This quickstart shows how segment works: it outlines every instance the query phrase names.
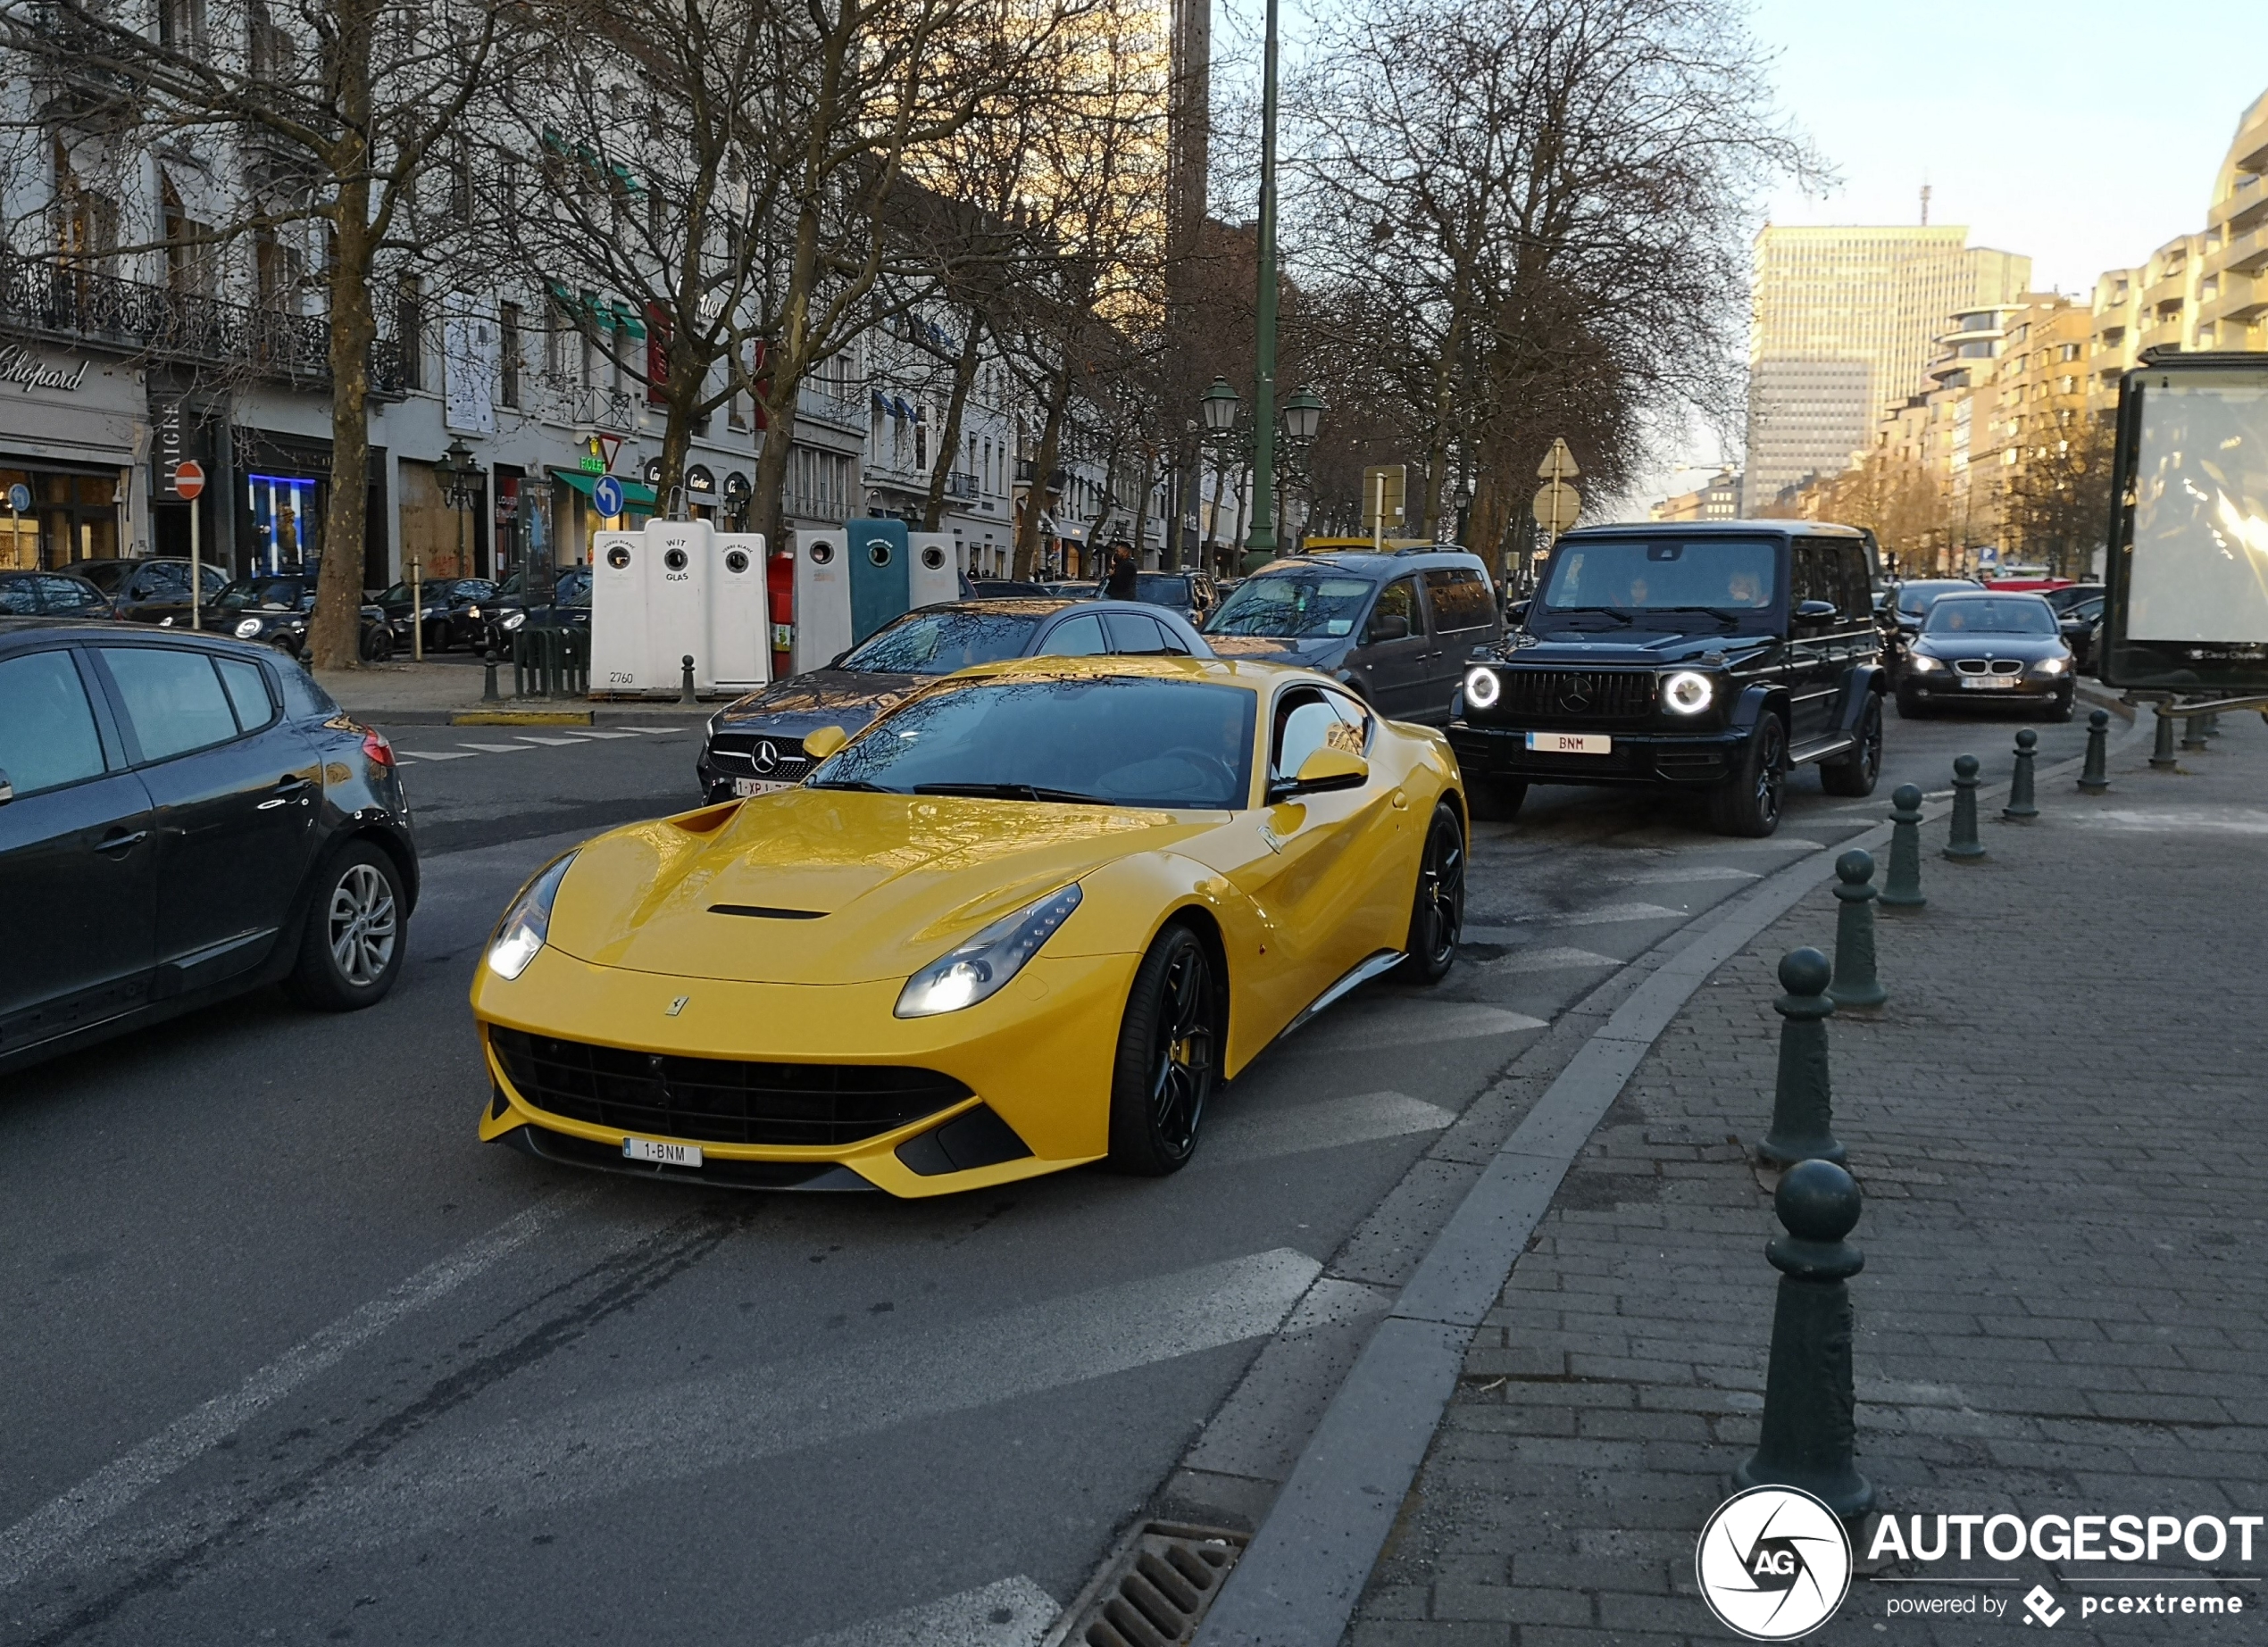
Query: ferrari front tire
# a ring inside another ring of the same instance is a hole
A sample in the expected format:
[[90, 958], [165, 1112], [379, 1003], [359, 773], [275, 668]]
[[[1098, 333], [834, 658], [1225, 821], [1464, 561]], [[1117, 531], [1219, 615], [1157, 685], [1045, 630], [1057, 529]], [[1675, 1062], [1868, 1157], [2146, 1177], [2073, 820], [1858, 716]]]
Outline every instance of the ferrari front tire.
[[1221, 987], [1209, 948], [1188, 926], [1169, 924], [1143, 957], [1130, 991], [1113, 1065], [1107, 1163], [1114, 1171], [1160, 1177], [1180, 1170], [1194, 1154], [1204, 1112], [1214, 1083], [1220, 1044]]
[[1425, 986], [1438, 984], [1453, 969], [1464, 906], [1465, 846], [1463, 831], [1455, 806], [1445, 801], [1437, 805], [1427, 836], [1420, 865], [1404, 961], [1396, 970], [1405, 981]]

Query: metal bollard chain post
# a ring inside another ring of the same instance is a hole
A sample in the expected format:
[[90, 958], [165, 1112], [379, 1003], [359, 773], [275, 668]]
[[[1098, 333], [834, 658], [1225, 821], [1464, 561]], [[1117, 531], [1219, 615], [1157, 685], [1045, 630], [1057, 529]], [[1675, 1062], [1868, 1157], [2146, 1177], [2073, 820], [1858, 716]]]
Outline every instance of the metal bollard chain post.
[[2178, 762], [2174, 744], [2173, 718], [2168, 711], [2172, 706], [2170, 703], [2161, 703], [2155, 705], [2156, 721], [2152, 754], [2148, 757], [2148, 765], [2155, 770], [2170, 771], [2177, 769]]
[[2015, 735], [2014, 769], [2007, 803], [2003, 809], [2003, 819], [2014, 821], [2029, 821], [2039, 815], [2035, 797], [2035, 765], [2038, 734], [2030, 728], [2022, 728]]
[[1768, 1361], [1764, 1404], [1756, 1451], [1734, 1473], [1739, 1486], [1783, 1485], [1811, 1493], [1847, 1522], [1875, 1508], [1877, 1490], [1855, 1465], [1855, 1401], [1852, 1352], [1855, 1321], [1847, 1281], [1864, 1269], [1864, 1255], [1844, 1238], [1856, 1227], [1863, 1203], [1858, 1186], [1840, 1167], [1822, 1160], [1806, 1160], [1784, 1174], [1775, 1194], [1773, 1209], [1786, 1234], [1769, 1242], [1765, 1255], [1780, 1274]]
[[2180, 748], [2186, 752], [2202, 752], [2207, 750], [2206, 717], [2201, 714], [2193, 714], [2184, 718]]
[[695, 660], [691, 654], [684, 654], [681, 659], [682, 679], [680, 703], [691, 704], [696, 703], [694, 672]]
[[1875, 866], [1871, 853], [1855, 848], [1839, 857], [1834, 869], [1839, 881], [1833, 891], [1839, 902], [1836, 949], [1831, 982], [1826, 993], [1838, 1009], [1878, 1009], [1887, 1000], [1887, 992], [1878, 978], [1873, 907], [1877, 894], [1871, 883]]
[[1927, 903], [1921, 886], [1921, 853], [1919, 827], [1922, 819], [1922, 794], [1916, 785], [1905, 784], [1893, 793], [1893, 831], [1887, 877], [1879, 901], [1883, 907], [1896, 909], [1921, 909]]
[[484, 653], [484, 688], [482, 697], [483, 703], [496, 703], [501, 701], [498, 686], [499, 657], [493, 646]]
[[1979, 786], [1980, 761], [1972, 755], [1964, 754], [1956, 758], [1953, 780], [1955, 793], [1947, 844], [1941, 855], [1956, 862], [1977, 862], [1988, 856], [1979, 838], [1976, 793]]
[[1841, 1162], [1847, 1152], [1831, 1134], [1831, 1087], [1826, 1020], [1836, 1011], [1827, 993], [1832, 972], [1827, 957], [1815, 949], [1805, 947], [1788, 952], [1778, 965], [1778, 977], [1785, 993], [1772, 1003], [1782, 1018], [1772, 1128], [1757, 1147], [1758, 1157], [1768, 1162], [1783, 1164], [1814, 1159]]
[[2077, 783], [2080, 789], [2090, 794], [2100, 794], [2111, 788], [2106, 771], [2108, 711], [2097, 708], [2090, 713], [2084, 767]]

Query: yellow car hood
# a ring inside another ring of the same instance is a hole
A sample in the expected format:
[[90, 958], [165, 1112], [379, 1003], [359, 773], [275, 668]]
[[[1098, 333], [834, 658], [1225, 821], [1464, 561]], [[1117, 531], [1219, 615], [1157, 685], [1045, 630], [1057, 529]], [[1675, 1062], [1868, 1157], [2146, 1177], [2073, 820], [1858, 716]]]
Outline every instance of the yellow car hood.
[[[992, 920], [1098, 867], [1132, 853], [1165, 849], [1217, 823], [1219, 816], [965, 798], [796, 789], [747, 803], [721, 816], [715, 811], [632, 825], [586, 843], [559, 889], [547, 941], [566, 954], [597, 964], [664, 975], [769, 983], [845, 984], [906, 977]], [[1055, 953], [1106, 952], [1141, 943], [1145, 935], [1103, 935], [1098, 912], [1081, 910], [1049, 944]]]

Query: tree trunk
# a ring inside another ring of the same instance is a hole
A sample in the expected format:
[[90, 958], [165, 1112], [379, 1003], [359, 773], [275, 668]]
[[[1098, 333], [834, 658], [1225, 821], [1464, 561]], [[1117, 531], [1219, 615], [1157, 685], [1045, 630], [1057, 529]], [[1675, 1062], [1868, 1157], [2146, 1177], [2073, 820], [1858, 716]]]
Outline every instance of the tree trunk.
[[1056, 467], [1062, 428], [1070, 395], [1071, 369], [1067, 360], [1058, 371], [1047, 406], [1022, 519], [1019, 521], [1013, 574], [1017, 579], [1030, 580], [1037, 568], [1039, 540], [1039, 520], [1045, 511], [1048, 480]]
[[972, 309], [969, 316], [965, 340], [955, 364], [954, 382], [939, 437], [938, 462], [932, 471], [924, 508], [924, 530], [934, 532], [940, 529], [949, 475], [959, 446], [965, 407], [975, 380], [980, 362], [983, 317]]
[[750, 503], [750, 529], [763, 536], [769, 551], [784, 545], [788, 523], [784, 503], [784, 484], [793, 431], [795, 393], [791, 387], [783, 397], [785, 405], [776, 403], [776, 378], [773, 395], [758, 399], [767, 423], [756, 458]]
[[1136, 563], [1139, 568], [1146, 551], [1147, 512], [1155, 470], [1154, 454], [1138, 446], [1137, 454], [1141, 460], [1141, 472], [1138, 478], [1138, 489], [1132, 537]]
[[368, 6], [341, 7], [334, 47], [346, 152], [329, 169], [339, 181], [330, 226], [335, 249], [328, 280], [329, 320], [328, 357], [332, 393], [331, 480], [316, 608], [310, 625], [309, 651], [313, 667], [322, 671], [358, 668], [368, 515], [370, 357], [377, 332], [371, 283], [378, 241], [372, 231], [370, 169], [371, 12]]

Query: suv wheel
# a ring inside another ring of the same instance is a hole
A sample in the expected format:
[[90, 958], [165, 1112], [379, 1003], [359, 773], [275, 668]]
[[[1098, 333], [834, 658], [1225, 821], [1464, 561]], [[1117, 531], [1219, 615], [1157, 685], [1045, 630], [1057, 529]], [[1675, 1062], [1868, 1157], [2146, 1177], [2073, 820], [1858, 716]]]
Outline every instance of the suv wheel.
[[1745, 754], [1732, 776], [1712, 790], [1710, 800], [1711, 824], [1720, 834], [1758, 838], [1773, 835], [1779, 824], [1785, 784], [1787, 740], [1784, 724], [1776, 714], [1766, 713], [1748, 742]]
[[1821, 767], [1822, 785], [1826, 793], [1839, 796], [1863, 797], [1872, 793], [1880, 774], [1883, 738], [1881, 698], [1879, 694], [1870, 693], [1858, 729], [1856, 744], [1849, 754]]
[[1529, 786], [1526, 782], [1472, 777], [1468, 776], [1465, 784], [1467, 803], [1472, 817], [1477, 820], [1508, 822], [1514, 819], [1522, 806]]

